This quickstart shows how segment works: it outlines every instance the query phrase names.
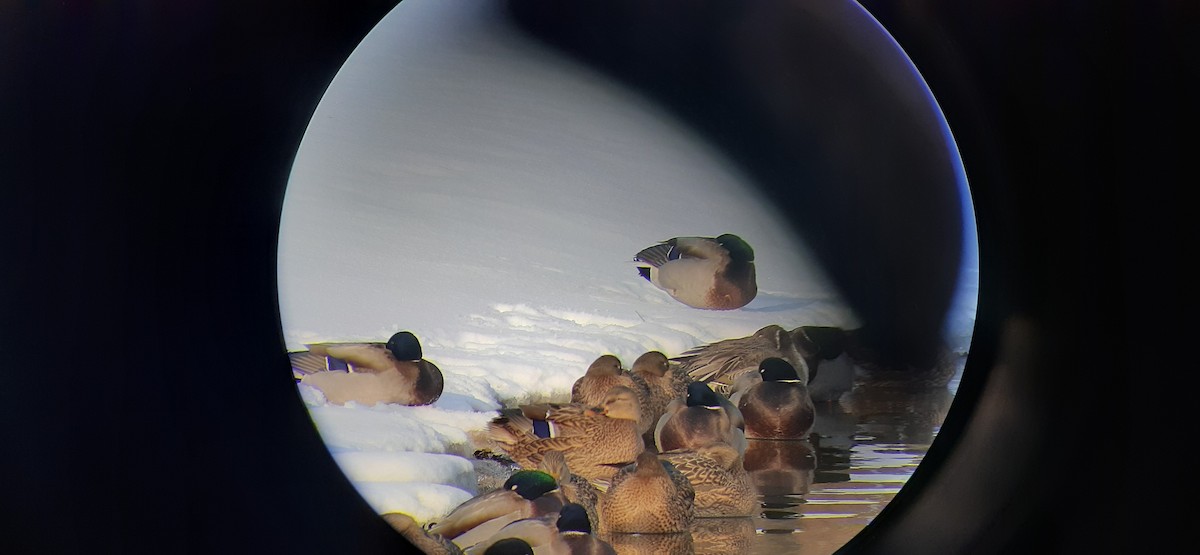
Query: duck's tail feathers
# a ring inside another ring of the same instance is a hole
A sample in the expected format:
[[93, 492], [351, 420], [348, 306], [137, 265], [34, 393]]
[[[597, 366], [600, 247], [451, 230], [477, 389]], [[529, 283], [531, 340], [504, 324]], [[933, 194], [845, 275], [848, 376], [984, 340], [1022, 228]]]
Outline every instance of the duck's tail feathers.
[[503, 415], [493, 419], [487, 426], [488, 436], [492, 440], [508, 446], [522, 444], [537, 438], [533, 421], [520, 413]]

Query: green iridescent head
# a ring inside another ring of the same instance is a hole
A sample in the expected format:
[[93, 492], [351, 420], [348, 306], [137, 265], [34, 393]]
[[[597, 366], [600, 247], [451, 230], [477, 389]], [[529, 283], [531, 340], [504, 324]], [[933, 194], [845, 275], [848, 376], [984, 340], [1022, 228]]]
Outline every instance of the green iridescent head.
[[514, 490], [525, 499], [530, 500], [536, 499], [547, 493], [554, 491], [559, 487], [554, 477], [545, 472], [537, 470], [521, 470], [510, 476], [503, 485], [503, 489]]

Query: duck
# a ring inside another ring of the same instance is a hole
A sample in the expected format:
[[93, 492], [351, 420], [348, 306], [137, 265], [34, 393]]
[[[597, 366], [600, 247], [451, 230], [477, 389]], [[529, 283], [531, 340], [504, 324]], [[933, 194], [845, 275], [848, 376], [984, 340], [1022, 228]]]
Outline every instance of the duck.
[[300, 383], [319, 389], [329, 403], [341, 405], [351, 402], [371, 406], [381, 403], [418, 406], [432, 404], [442, 395], [444, 384], [443, 373], [434, 363], [424, 358], [420, 340], [410, 331], [401, 331], [392, 335], [386, 343], [323, 343], [306, 345], [307, 351], [289, 352], [295, 379]]
[[759, 329], [749, 336], [720, 340], [693, 348], [673, 358], [692, 380], [707, 381], [714, 390], [730, 396], [738, 378], [748, 374], [756, 379], [758, 365], [764, 358], [777, 357], [785, 359], [795, 367], [805, 381], [815, 385], [823, 362], [833, 360], [845, 355], [852, 336], [845, 330], [835, 326], [801, 326], [788, 330], [777, 324], [769, 324]]
[[530, 546], [534, 555], [617, 555], [611, 545], [592, 534], [592, 525], [586, 512], [582, 506], [572, 503], [564, 506], [559, 513], [515, 521], [507, 525], [490, 538], [479, 543], [466, 550], [464, 555], [480, 555], [488, 552], [495, 543], [508, 539], [520, 539]]
[[728, 399], [716, 393], [704, 382], [689, 383], [687, 396], [683, 399], [676, 399], [671, 402], [655, 427], [654, 444], [659, 452], [703, 447], [716, 443], [724, 443], [736, 448], [740, 454], [745, 451], [744, 418], [740, 410]]
[[500, 488], [476, 496], [459, 505], [443, 518], [428, 524], [426, 531], [449, 539], [464, 549], [490, 537], [506, 525], [514, 521], [558, 512], [568, 503], [557, 482], [550, 474], [539, 470], [525, 469], [512, 474]]
[[639, 394], [643, 414], [648, 424], [643, 432], [645, 440], [653, 441], [652, 426], [660, 419], [668, 404], [678, 396], [677, 373], [672, 372], [667, 356], [660, 351], [647, 351], [638, 357], [631, 366], [630, 373]]
[[599, 406], [603, 401], [609, 390], [615, 386], [635, 387], [634, 380], [624, 368], [619, 358], [611, 354], [605, 354], [600, 356], [591, 363], [585, 373], [573, 383], [570, 401], [590, 406]]
[[599, 510], [599, 528], [606, 534], [618, 533], [659, 534], [687, 532], [695, 517], [695, 492], [690, 482], [671, 462], [663, 460], [653, 450], [643, 450], [632, 464], [622, 467], [613, 478], [602, 485], [603, 494], [600, 499]]
[[449, 539], [443, 536], [430, 533], [423, 528], [409, 515], [397, 512], [380, 515], [384, 520], [398, 532], [411, 544], [427, 555], [463, 555], [463, 551]]
[[793, 366], [786, 360], [776, 357], [768, 357], [760, 363], [759, 372], [763, 381], [736, 392], [730, 399], [742, 413], [745, 425], [745, 436], [749, 439], [805, 439], [812, 430], [815, 419], [815, 407], [805, 384]]
[[487, 426], [487, 436], [505, 454], [524, 468], [536, 468], [548, 451], [561, 451], [571, 470], [585, 479], [611, 478], [620, 467], [633, 461], [646, 447], [638, 424], [641, 414], [636, 393], [628, 387], [616, 386], [611, 388], [601, 406], [588, 408], [575, 404], [549, 409], [544, 420], [534, 420], [524, 414], [506, 412], [491, 420]]
[[600, 491], [593, 483], [571, 472], [562, 451], [549, 451], [544, 453], [542, 459], [539, 463], [538, 470], [542, 470], [555, 478], [568, 501], [581, 506], [586, 512], [590, 522], [598, 522], [597, 508]]
[[639, 251], [634, 258], [641, 276], [676, 300], [690, 307], [711, 310], [730, 310], [742, 308], [751, 302], [757, 294], [754, 252], [750, 245], [737, 235], [726, 233], [715, 237], [675, 237]]
[[697, 518], [718, 517], [746, 517], [754, 515], [759, 507], [758, 493], [749, 475], [743, 466], [743, 457], [736, 449], [726, 443], [716, 443], [692, 450], [676, 450], [659, 453], [660, 459], [671, 462], [689, 481], [695, 492], [694, 504]]

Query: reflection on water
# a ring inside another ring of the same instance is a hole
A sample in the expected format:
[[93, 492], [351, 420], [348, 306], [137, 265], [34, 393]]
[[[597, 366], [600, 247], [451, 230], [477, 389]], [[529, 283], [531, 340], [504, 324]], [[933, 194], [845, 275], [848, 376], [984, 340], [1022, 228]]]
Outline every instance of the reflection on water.
[[744, 463], [759, 491], [762, 507], [760, 514], [751, 518], [698, 518], [690, 534], [613, 534], [606, 536], [620, 554], [724, 554], [779, 555], [783, 553], [819, 555], [833, 554], [864, 528], [899, 491], [927, 452], [948, 411], [956, 382], [949, 387], [930, 390], [856, 390], [836, 402], [818, 404], [814, 431], [809, 440], [749, 440]]
[[[744, 553], [777, 555], [782, 552], [816, 555], [833, 553], [863, 529], [897, 493], [923, 458], [944, 419], [954, 395], [949, 388], [932, 390], [857, 390], [835, 403], [817, 404], [817, 418], [810, 441], [781, 442], [795, 445], [754, 448], [768, 455], [757, 455], [771, 470], [757, 473], [764, 510], [754, 521], [756, 532], [752, 547]], [[748, 448], [747, 465], [752, 463]]]

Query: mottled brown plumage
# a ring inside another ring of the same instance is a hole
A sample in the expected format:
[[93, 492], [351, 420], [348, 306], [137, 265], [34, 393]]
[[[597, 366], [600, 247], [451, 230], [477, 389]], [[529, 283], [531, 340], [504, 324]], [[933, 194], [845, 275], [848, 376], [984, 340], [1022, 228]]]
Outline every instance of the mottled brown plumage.
[[646, 450], [639, 455], [635, 463], [624, 467], [616, 473], [600, 499], [599, 510], [599, 529], [607, 533], [669, 533], [686, 531], [695, 517], [694, 497], [695, 492], [688, 480], [669, 462], [661, 460], [654, 451]]
[[653, 444], [653, 428], [661, 417], [669, 403], [677, 397], [674, 381], [675, 377], [670, 371], [670, 365], [666, 355], [658, 351], [649, 351], [638, 357], [631, 367], [630, 372], [639, 395], [643, 416], [643, 435], [649, 444]]
[[749, 475], [744, 468], [741, 454], [731, 446], [724, 444], [715, 444], [695, 450], [678, 450], [661, 453], [659, 458], [671, 462], [688, 480], [695, 492], [695, 508], [697, 517], [741, 517], [755, 515], [759, 508], [757, 493]]
[[571, 402], [583, 404], [587, 406], [598, 406], [602, 404], [606, 395], [611, 388], [616, 386], [635, 387], [633, 380], [628, 372], [624, 370], [620, 361], [615, 355], [605, 354], [593, 361], [583, 376], [579, 378], [574, 382], [571, 393]]
[[598, 519], [597, 508], [600, 492], [592, 482], [571, 472], [570, 468], [563, 453], [559, 451], [544, 452], [538, 468], [554, 477], [558, 482], [560, 487], [569, 502], [578, 504], [583, 507], [591, 523], [596, 523]]
[[520, 413], [496, 418], [488, 426], [488, 435], [508, 456], [525, 468], [537, 468], [546, 452], [561, 451], [573, 473], [586, 479], [611, 478], [618, 467], [632, 461], [645, 448], [638, 422], [641, 415], [635, 391], [618, 385], [610, 390], [599, 410], [585, 409], [580, 405], [569, 405], [550, 410], [546, 418], [552, 437], [542, 438], [533, 433], [533, 421]]

